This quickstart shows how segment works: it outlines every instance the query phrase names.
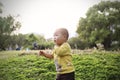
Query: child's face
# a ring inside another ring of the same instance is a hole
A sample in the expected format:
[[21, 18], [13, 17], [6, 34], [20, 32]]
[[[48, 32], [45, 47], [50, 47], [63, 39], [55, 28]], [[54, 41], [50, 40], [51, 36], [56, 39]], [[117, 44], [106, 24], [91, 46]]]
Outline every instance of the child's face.
[[54, 34], [54, 42], [57, 43], [55, 44], [59, 46], [65, 42], [66, 38], [65, 37], [61, 32], [62, 31], [57, 30]]

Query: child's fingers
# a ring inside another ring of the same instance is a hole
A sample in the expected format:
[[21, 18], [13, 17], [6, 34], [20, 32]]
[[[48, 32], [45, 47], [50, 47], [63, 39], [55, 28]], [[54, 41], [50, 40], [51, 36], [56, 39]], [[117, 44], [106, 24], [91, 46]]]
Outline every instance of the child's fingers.
[[43, 55], [44, 53], [45, 52], [41, 51], [40, 50], [39, 55]]

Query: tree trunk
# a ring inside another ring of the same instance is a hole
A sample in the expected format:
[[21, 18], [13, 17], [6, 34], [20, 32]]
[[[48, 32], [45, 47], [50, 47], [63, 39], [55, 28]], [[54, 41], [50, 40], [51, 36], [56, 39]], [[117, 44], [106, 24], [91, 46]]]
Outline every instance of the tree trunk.
[[111, 36], [109, 34], [108, 37], [104, 39], [103, 46], [104, 44], [104, 47], [106, 50], [110, 48], [111, 46], [111, 41], [112, 43], [111, 38]]

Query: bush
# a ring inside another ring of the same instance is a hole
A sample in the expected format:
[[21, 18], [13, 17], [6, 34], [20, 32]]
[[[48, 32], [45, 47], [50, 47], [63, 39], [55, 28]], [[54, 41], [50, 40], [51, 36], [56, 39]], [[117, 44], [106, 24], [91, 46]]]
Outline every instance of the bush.
[[[20, 53], [16, 51], [17, 52], [12, 51], [14, 52], [0, 52], [0, 80], [54, 80], [56, 76], [56, 73], [54, 63], [52, 60], [47, 59], [43, 57], [39, 57], [35, 55], [29, 55], [19, 56], [15, 54]], [[109, 52], [101, 51], [101, 52], [96, 51], [94, 52], [87, 52], [90, 54], [84, 53], [86, 54], [74, 54], [73, 57], [73, 61], [75, 68], [75, 74], [76, 80], [120, 80], [120, 56], [119, 52]], [[3, 57], [6, 55], [7, 55], [7, 57]], [[12, 56], [14, 57], [11, 57]]]
[[112, 53], [108, 52], [110, 53], [104, 52], [95, 52], [91, 54], [83, 54], [82, 56], [80, 53], [78, 57], [78, 55], [74, 55], [74, 63], [76, 71], [76, 80], [120, 80], [120, 54], [118, 53], [114, 53], [110, 52]]

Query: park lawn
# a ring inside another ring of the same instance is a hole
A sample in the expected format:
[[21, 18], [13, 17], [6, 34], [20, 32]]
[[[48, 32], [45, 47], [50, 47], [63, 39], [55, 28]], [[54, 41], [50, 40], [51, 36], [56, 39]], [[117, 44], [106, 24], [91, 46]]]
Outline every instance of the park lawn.
[[[22, 55], [20, 54], [24, 52], [22, 51], [1, 51], [0, 54], [0, 80], [55, 80], [56, 74], [55, 68], [53, 60], [47, 59], [43, 57], [36, 55], [35, 54], [39, 51], [31, 51], [30, 54], [24, 54]], [[120, 80], [120, 52], [104, 51], [90, 51], [92, 52], [80, 51], [79, 52], [75, 51], [78, 53], [74, 54], [73, 55], [73, 61], [75, 68], [75, 74], [76, 80]]]

